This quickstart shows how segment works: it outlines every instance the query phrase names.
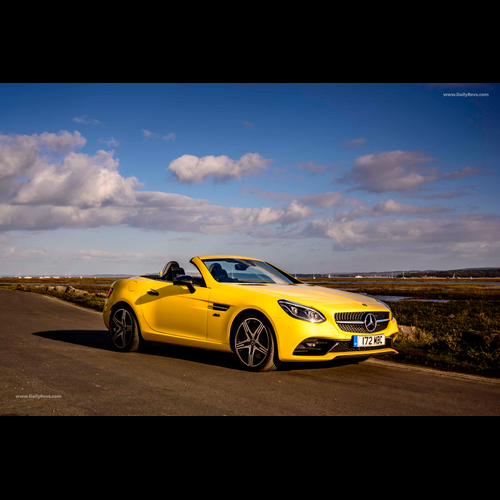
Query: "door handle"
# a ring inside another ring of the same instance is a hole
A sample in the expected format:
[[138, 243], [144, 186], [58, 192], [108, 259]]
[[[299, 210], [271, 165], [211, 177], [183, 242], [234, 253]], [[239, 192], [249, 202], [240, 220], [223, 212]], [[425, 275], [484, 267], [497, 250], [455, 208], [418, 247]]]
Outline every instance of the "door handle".
[[147, 294], [155, 296], [158, 296], [159, 294], [160, 293], [156, 290], [151, 289], [147, 291]]

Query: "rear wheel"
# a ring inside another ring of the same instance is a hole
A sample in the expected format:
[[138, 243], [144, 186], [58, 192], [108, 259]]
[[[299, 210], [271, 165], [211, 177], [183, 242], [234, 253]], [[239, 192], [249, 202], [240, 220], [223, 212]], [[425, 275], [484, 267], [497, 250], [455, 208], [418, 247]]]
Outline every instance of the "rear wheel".
[[123, 305], [116, 308], [111, 315], [109, 328], [110, 338], [113, 345], [116, 350], [126, 352], [130, 352], [137, 351], [141, 343], [141, 339], [139, 327], [133, 311], [127, 306]]
[[268, 320], [263, 316], [257, 313], [249, 312], [239, 318], [234, 327], [235, 333], [233, 343], [234, 351], [239, 362], [245, 369], [252, 371], [271, 371], [276, 369], [280, 364], [277, 354], [276, 342], [273, 330]]

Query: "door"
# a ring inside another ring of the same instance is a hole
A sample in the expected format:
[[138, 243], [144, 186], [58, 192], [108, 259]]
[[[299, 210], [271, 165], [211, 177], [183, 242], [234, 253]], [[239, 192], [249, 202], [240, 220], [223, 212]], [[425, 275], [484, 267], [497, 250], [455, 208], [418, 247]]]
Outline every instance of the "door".
[[205, 340], [207, 335], [208, 300], [210, 293], [210, 289], [202, 286], [195, 286], [195, 293], [190, 293], [187, 287], [170, 283], [151, 281], [149, 288], [145, 288], [145, 293], [140, 299], [143, 315], [146, 322], [152, 330], [165, 334]]

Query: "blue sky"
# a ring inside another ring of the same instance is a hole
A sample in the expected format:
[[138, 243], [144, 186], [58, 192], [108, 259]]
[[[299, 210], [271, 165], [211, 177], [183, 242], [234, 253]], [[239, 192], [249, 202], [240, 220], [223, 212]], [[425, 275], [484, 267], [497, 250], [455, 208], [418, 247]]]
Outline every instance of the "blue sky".
[[186, 263], [194, 256], [214, 253], [253, 256], [267, 260], [291, 272], [327, 273], [500, 266], [499, 161], [500, 106], [494, 83], [316, 84], [194, 84], [0, 84], [0, 274], [131, 274], [158, 271], [168, 259]]

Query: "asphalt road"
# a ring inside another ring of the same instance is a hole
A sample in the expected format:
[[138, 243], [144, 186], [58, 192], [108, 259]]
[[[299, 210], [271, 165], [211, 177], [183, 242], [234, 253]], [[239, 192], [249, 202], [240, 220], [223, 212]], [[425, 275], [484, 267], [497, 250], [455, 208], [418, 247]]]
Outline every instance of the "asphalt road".
[[500, 381], [444, 373], [374, 360], [369, 360], [358, 365], [338, 364], [286, 364], [276, 372], [250, 373], [239, 370], [230, 354], [155, 344], [140, 353], [118, 353], [113, 351], [100, 314], [45, 296], [29, 293], [0, 290], [0, 320], [2, 326], [0, 336], [0, 415], [156, 415], [187, 416], [278, 415], [405, 416], [500, 415]]

